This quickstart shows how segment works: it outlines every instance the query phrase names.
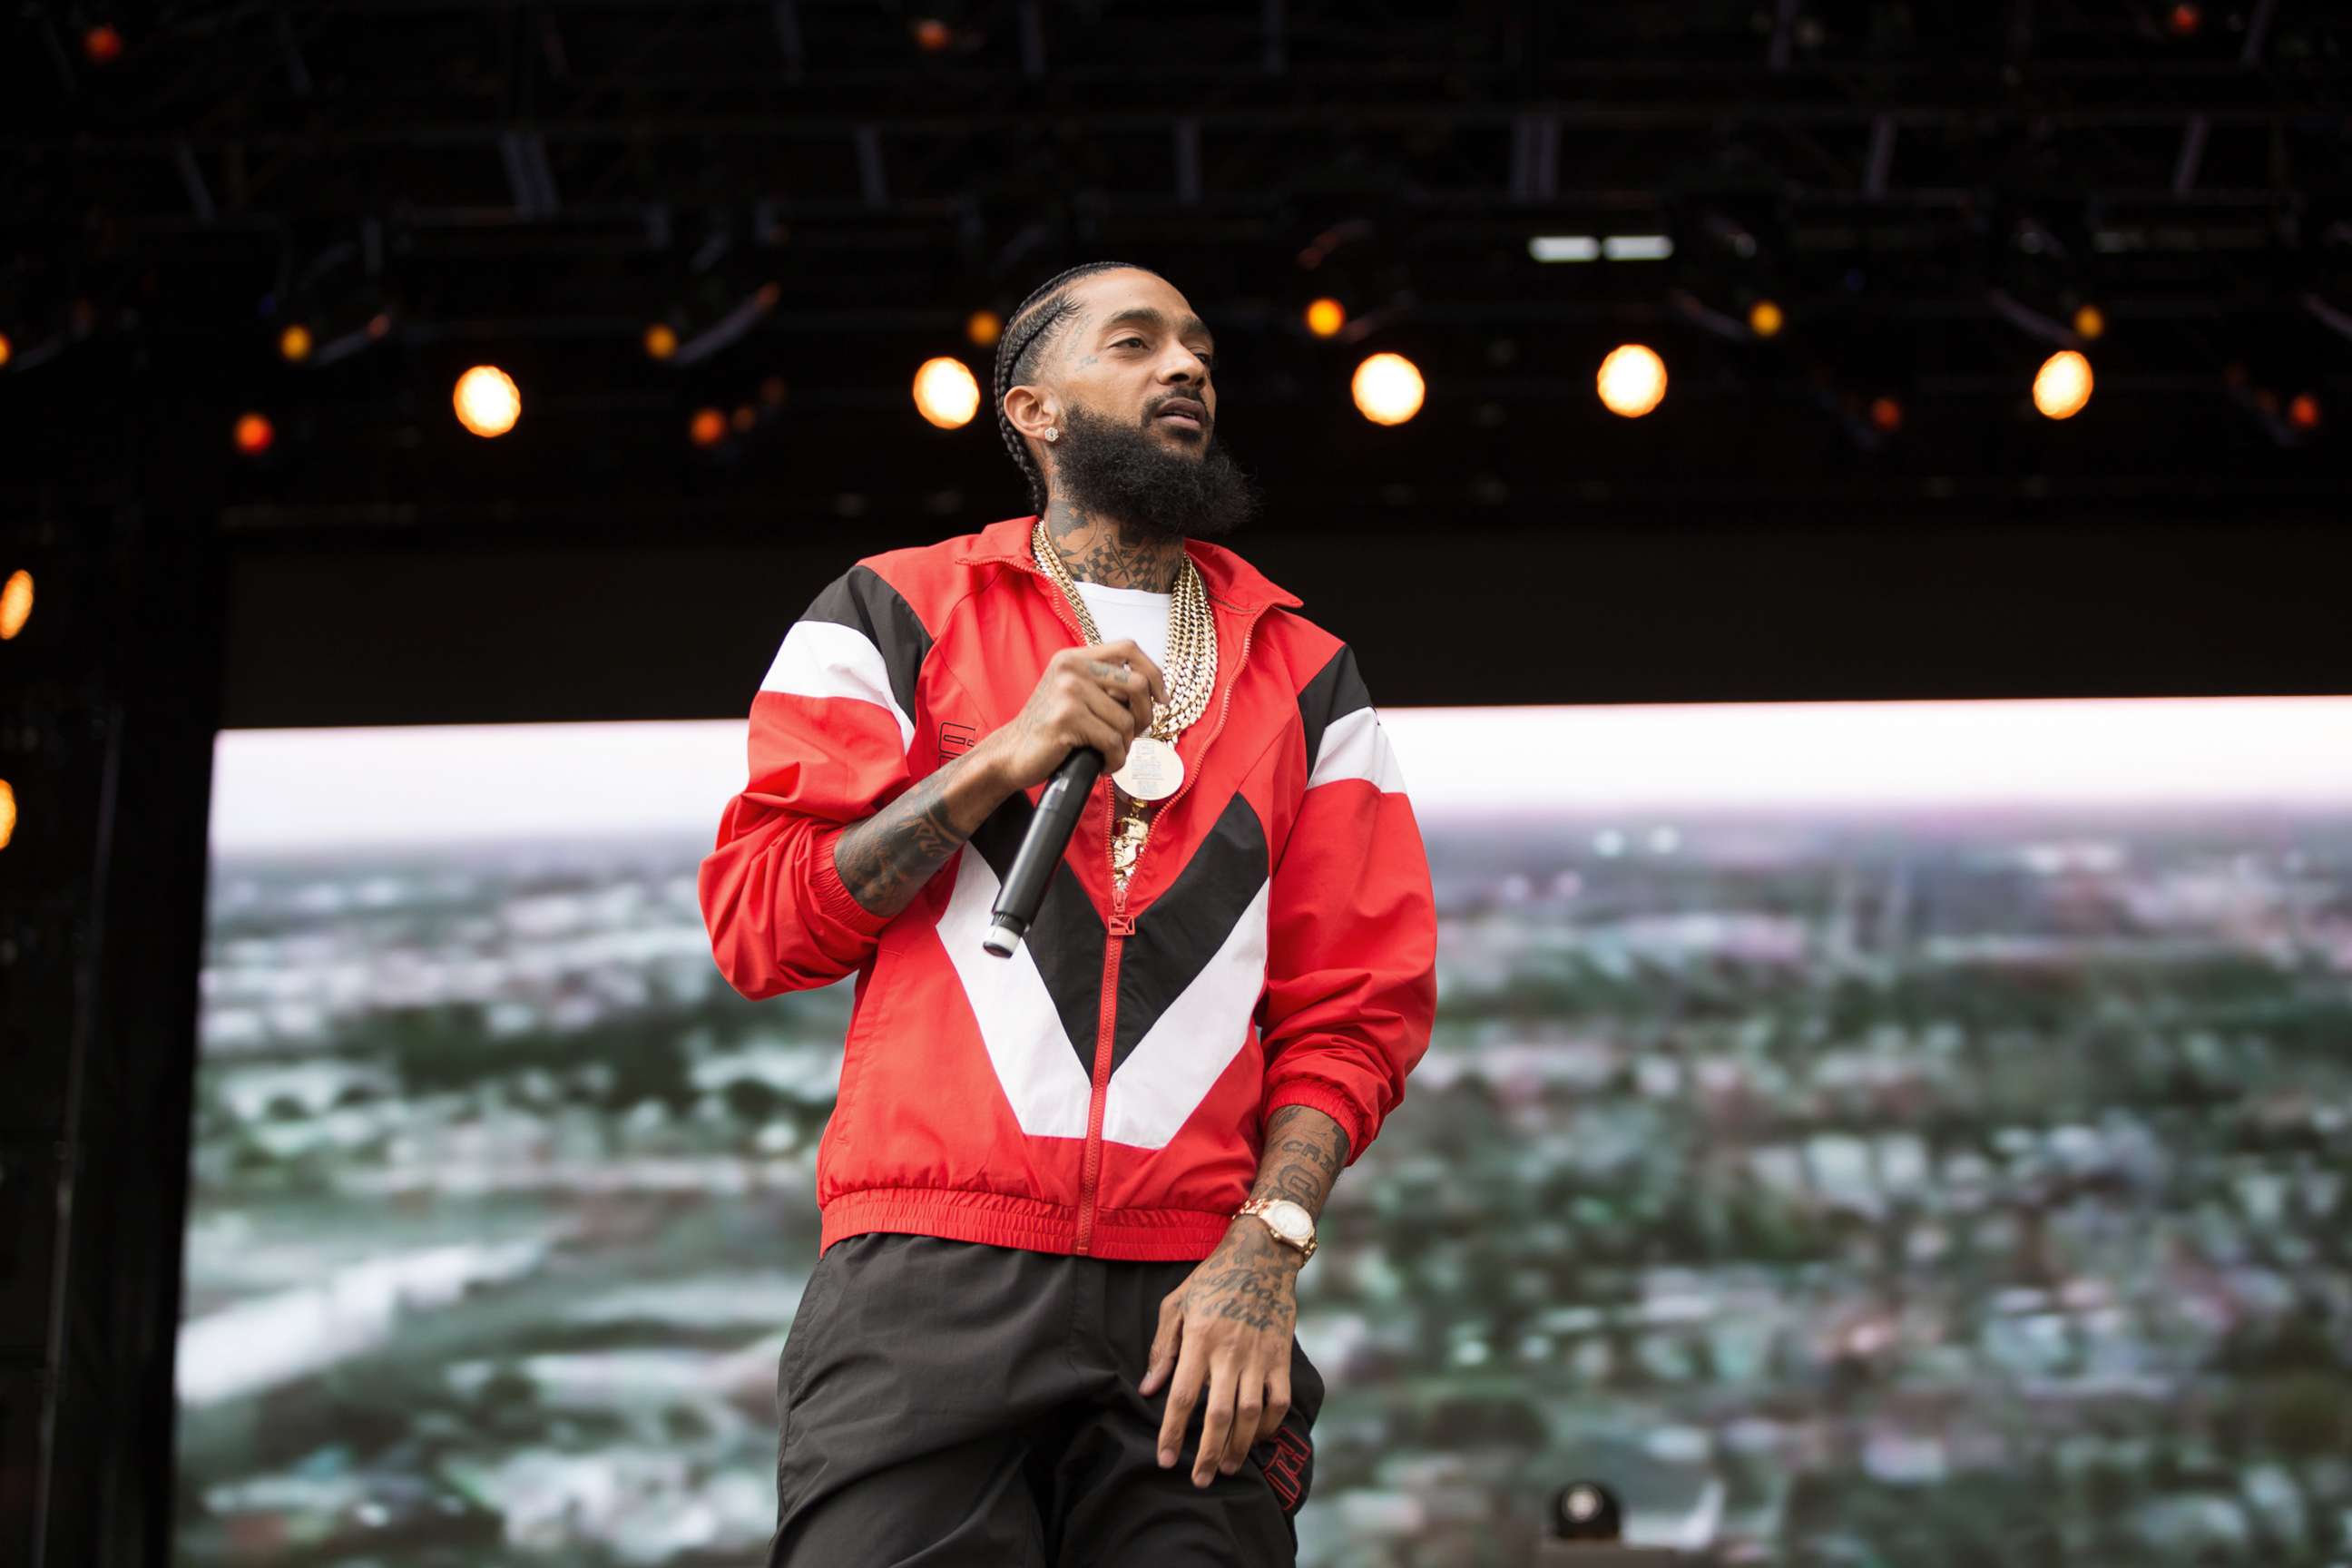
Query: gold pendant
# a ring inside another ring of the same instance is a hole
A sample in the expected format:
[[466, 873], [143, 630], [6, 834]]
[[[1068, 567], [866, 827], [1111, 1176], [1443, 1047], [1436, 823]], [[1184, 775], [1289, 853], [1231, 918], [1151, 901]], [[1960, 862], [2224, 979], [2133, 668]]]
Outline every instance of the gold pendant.
[[1149, 734], [1139, 737], [1130, 744], [1126, 761], [1113, 776], [1114, 783], [1129, 795], [1141, 801], [1157, 801], [1171, 795], [1181, 785], [1184, 769], [1174, 746]]
[[1112, 864], [1115, 877], [1123, 883], [1130, 875], [1148, 832], [1148, 824], [1138, 812], [1119, 820], [1112, 846]]

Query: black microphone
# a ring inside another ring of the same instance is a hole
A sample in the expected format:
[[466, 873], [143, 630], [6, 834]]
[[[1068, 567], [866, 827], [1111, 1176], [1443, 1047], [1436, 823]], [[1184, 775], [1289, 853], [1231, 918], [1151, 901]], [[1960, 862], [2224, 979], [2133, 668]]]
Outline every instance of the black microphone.
[[1083, 806], [1106, 762], [1100, 751], [1084, 746], [1074, 749], [1055, 772], [1042, 795], [1020, 847], [992, 910], [992, 923], [982, 941], [986, 952], [1008, 958], [1020, 944], [1035, 918], [1055, 867], [1062, 859]]

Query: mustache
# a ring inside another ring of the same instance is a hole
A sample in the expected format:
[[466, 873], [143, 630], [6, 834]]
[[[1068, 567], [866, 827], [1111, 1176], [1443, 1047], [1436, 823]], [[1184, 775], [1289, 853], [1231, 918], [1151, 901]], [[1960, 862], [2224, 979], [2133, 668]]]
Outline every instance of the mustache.
[[1203, 399], [1187, 395], [1178, 394], [1160, 399], [1148, 409], [1144, 417], [1147, 422], [1160, 416], [1178, 405], [1187, 405], [1185, 411], [1194, 414], [1205, 426], [1213, 422], [1215, 416]]

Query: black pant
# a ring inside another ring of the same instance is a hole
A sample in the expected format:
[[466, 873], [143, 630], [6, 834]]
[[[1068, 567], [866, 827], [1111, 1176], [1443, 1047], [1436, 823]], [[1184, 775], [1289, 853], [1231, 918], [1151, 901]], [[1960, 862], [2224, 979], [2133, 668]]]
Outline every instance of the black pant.
[[1312, 1483], [1311, 1426], [1325, 1396], [1322, 1377], [1293, 1342], [1290, 1406], [1275, 1437], [1255, 1446], [1240, 1470], [1197, 1489], [1191, 1480], [1205, 1413], [1196, 1405], [1176, 1464], [1161, 1469], [1155, 1452], [1169, 1391], [1139, 1394], [1161, 1300], [1197, 1264], [1103, 1260], [889, 1232], [845, 1237], [823, 1253], [796, 1312], [779, 1368], [779, 1522], [770, 1568], [1256, 1568], [1296, 1563], [1295, 1514]]

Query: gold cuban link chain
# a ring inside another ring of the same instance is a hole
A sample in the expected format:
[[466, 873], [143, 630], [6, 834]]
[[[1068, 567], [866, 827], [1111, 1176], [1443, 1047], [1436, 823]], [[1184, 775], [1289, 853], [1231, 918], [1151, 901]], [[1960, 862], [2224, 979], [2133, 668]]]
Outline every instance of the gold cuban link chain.
[[[1217, 657], [1216, 635], [1202, 581], [1189, 552], [1182, 552], [1171, 602], [1168, 667], [1162, 672], [1170, 688], [1170, 700], [1153, 704], [1149, 734], [1168, 743], [1204, 712], [1214, 680]], [[1150, 829], [1147, 805], [1114, 786], [1114, 793], [1123, 803], [1111, 846], [1114, 881], [1123, 889]], [[1041, 568], [1058, 585], [1090, 645], [1104, 640], [1041, 517], [1033, 531], [1033, 551]]]

